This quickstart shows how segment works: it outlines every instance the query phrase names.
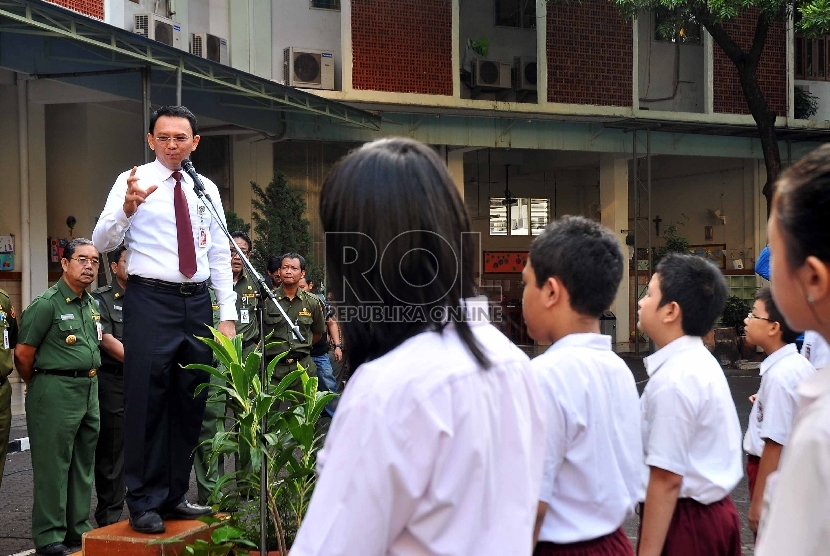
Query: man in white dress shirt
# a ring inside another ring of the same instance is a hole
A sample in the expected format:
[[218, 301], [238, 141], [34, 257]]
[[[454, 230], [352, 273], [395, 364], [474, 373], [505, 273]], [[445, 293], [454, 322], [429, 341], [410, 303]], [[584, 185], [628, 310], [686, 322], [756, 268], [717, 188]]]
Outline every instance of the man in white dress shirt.
[[[319, 478], [307, 513], [291, 549], [291, 556], [393, 555], [517, 556], [530, 554], [544, 448], [543, 406], [527, 357], [487, 320], [487, 304], [484, 298], [474, 301], [472, 228], [462, 200], [443, 161], [429, 147], [408, 139], [396, 138], [372, 142], [344, 157], [327, 177], [321, 195], [321, 221], [327, 233], [327, 266], [331, 290], [343, 308], [362, 308], [364, 302], [380, 298], [383, 310], [407, 310], [406, 318], [354, 319], [344, 325], [349, 359], [356, 369], [343, 395], [317, 463]], [[361, 268], [342, 259], [344, 241], [356, 249]], [[373, 265], [375, 251], [383, 254], [379, 266]]]
[[[189, 503], [184, 497], [188, 489], [190, 470], [204, 412], [207, 390], [194, 398], [196, 385], [207, 381], [208, 373], [181, 369], [181, 365], [192, 363], [211, 364], [211, 349], [194, 337], [210, 334], [205, 325], [212, 323], [212, 309], [206, 282], [211, 281], [216, 292], [220, 308], [219, 332], [231, 337], [235, 335], [236, 309], [227, 239], [203, 201], [194, 192], [193, 181], [180, 167], [199, 143], [195, 116], [184, 106], [161, 107], [151, 115], [147, 141], [157, 157], [155, 161], [122, 173], [116, 180], [93, 233], [93, 242], [101, 252], [113, 251], [122, 241], [126, 244], [130, 292], [124, 303], [125, 476], [131, 525], [137, 532], [158, 533], [165, 531], [162, 517], [189, 519], [210, 513], [210, 509]], [[224, 214], [217, 186], [205, 177], [200, 178], [224, 223]]]

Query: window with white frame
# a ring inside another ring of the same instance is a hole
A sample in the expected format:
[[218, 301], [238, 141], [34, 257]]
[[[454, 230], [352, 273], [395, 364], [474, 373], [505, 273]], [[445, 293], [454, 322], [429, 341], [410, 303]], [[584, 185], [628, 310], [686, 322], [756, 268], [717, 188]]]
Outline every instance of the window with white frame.
[[311, 8], [322, 9], [337, 10], [341, 10], [341, 0], [310, 0], [310, 4]]
[[525, 198], [512, 198], [508, 200], [503, 197], [498, 198], [490, 198], [490, 235], [517, 236], [540, 235], [548, 223], [549, 207], [549, 199]]
[[494, 23], [497, 26], [502, 26], [529, 29], [536, 29], [536, 4], [535, 0], [494, 0], [494, 14], [495, 18]]

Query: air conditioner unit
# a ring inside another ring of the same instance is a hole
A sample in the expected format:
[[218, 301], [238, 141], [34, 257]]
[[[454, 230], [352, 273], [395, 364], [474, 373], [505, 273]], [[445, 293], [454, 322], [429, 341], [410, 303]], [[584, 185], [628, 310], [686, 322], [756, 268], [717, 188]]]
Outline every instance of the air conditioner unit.
[[329, 51], [292, 47], [286, 47], [284, 51], [284, 79], [286, 85], [293, 87], [334, 90], [334, 60], [333, 53]]
[[177, 48], [181, 48], [181, 27], [177, 22], [152, 13], [134, 14], [135, 32], [145, 37], [168, 45]]
[[222, 64], [228, 65], [229, 59], [228, 43], [226, 39], [207, 33], [204, 32], [200, 33], [191, 33], [190, 53]]
[[480, 87], [483, 89], [510, 89], [512, 85], [511, 82], [511, 68], [510, 64], [495, 61], [476, 59], [472, 67], [473, 71], [473, 83], [475, 87]]
[[515, 83], [514, 88], [518, 91], [533, 91], [537, 90], [537, 61], [536, 57], [530, 57], [523, 56], [514, 58], [514, 69]]

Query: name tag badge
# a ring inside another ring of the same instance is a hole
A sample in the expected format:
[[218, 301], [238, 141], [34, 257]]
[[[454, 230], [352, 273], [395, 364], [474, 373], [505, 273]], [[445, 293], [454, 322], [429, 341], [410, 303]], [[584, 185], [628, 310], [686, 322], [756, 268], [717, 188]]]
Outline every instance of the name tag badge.
[[240, 312], [240, 322], [244, 324], [248, 324], [250, 322], [249, 311], [248, 309], [242, 309]]
[[207, 245], [207, 233], [205, 229], [200, 227], [199, 232], [199, 247], [206, 247]]
[[4, 349], [9, 349], [10, 347], [8, 330], [4, 329], [3, 334], [3, 345]]
[[96, 326], [98, 341], [102, 341], [103, 334], [102, 329], [102, 327], [100, 321], [96, 322]]
[[61, 316], [61, 320], [65, 321], [66, 320], [72, 320], [76, 317], [75, 316], [74, 314], [62, 314]]

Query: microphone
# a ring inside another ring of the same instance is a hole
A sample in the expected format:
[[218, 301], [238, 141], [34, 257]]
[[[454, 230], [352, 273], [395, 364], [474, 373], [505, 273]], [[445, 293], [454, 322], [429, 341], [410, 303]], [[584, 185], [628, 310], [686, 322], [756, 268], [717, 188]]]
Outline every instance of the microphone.
[[206, 194], [204, 186], [201, 180], [192, 163], [189, 159], [184, 159], [182, 162], [182, 169], [193, 179], [194, 183], [194, 191], [198, 194]]

